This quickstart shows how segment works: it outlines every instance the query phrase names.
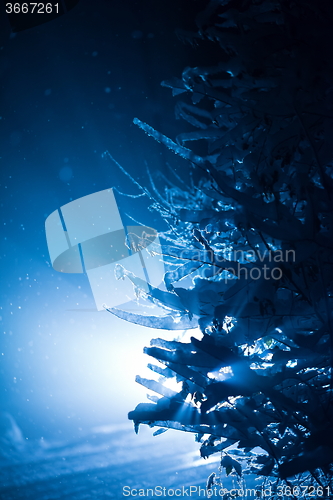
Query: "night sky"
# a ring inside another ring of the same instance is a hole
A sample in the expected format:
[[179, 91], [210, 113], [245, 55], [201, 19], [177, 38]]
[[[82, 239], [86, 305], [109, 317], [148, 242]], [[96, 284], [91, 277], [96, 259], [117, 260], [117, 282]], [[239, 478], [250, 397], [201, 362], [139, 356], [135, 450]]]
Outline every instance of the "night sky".
[[[201, 2], [187, 1], [125, 0], [121, 1], [81, 0], [75, 8], [56, 20], [13, 35], [2, 4], [0, 18], [0, 99], [1, 247], [0, 251], [1, 279], [1, 348], [0, 385], [2, 410], [11, 414], [27, 438], [62, 435], [74, 436], [91, 426], [126, 421], [128, 411], [143, 399], [145, 392], [133, 379], [146, 364], [141, 350], [157, 332], [127, 324], [105, 312], [74, 312], [75, 308], [94, 308], [94, 302], [87, 278], [83, 275], [68, 275], [55, 272], [50, 265], [44, 229], [45, 220], [50, 213], [72, 200], [111, 187], [127, 193], [138, 194], [138, 190], [116, 166], [101, 156], [107, 149], [123, 167], [143, 184], [147, 184], [146, 161], [161, 189], [164, 181], [157, 173], [169, 175], [165, 163], [170, 162], [176, 170], [187, 168], [183, 163], [132, 124], [133, 117], [138, 117], [172, 138], [185, 127], [174, 118], [175, 99], [169, 89], [160, 86], [161, 81], [181, 74], [182, 70], [200, 56], [190, 44], [184, 44], [175, 33], [177, 29], [191, 29]], [[119, 207], [123, 218], [132, 217], [144, 224], [163, 230], [161, 219], [149, 210], [147, 201], [119, 196]]]

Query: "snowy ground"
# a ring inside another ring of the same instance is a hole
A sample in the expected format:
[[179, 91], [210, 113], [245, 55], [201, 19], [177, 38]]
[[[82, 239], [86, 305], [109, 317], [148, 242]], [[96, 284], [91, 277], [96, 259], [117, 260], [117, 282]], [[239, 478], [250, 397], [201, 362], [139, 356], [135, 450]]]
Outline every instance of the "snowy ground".
[[[54, 443], [48, 442], [31, 444], [16, 457], [3, 460], [0, 472], [0, 498], [4, 500], [52, 500], [56, 499], [69, 500], [78, 500], [89, 499], [94, 500], [126, 498], [123, 494], [123, 487], [139, 489], [159, 487], [172, 488], [199, 486], [204, 487], [208, 476], [213, 471], [217, 472], [218, 462], [207, 462], [199, 457], [199, 444], [194, 442], [194, 436], [174, 431], [169, 431], [159, 436], [152, 437], [152, 430], [142, 425], [137, 436], [129, 423], [119, 426], [101, 427], [93, 430], [81, 440], [70, 443]], [[190, 498], [200, 498], [194, 492]]]

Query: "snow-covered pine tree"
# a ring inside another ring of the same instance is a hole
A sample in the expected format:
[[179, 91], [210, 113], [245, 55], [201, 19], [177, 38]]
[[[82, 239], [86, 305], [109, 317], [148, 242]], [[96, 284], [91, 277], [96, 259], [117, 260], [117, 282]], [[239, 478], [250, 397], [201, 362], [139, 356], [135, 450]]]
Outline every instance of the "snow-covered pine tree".
[[[333, 442], [332, 370], [333, 350], [332, 314], [333, 270], [332, 261], [333, 239], [333, 143], [331, 139], [333, 124], [333, 61], [331, 56], [333, 12], [330, 2], [310, 0], [211, 0], [197, 19], [198, 32], [181, 34], [195, 46], [205, 42], [217, 59], [211, 67], [186, 67], [181, 77], [162, 83], [183, 99], [176, 104], [176, 117], [185, 120], [193, 130], [177, 135], [175, 142], [136, 118], [134, 122], [147, 133], [187, 161], [192, 167], [192, 184], [175, 173], [174, 185], [159, 191], [153, 181], [151, 199], [169, 225], [162, 253], [174, 266], [164, 277], [168, 291], [162, 293], [153, 288], [147, 298], [165, 307], [169, 314], [164, 320], [153, 318], [143, 320], [147, 326], [173, 329], [200, 326], [201, 338], [193, 336], [189, 342], [154, 339], [145, 352], [166, 366], [149, 366], [160, 375], [158, 382], [137, 377], [138, 382], [161, 396], [139, 405], [129, 415], [138, 430], [140, 423], [196, 433], [203, 458], [219, 451], [225, 457], [230, 445], [238, 444], [229, 455], [233, 461], [240, 456], [248, 460], [248, 471], [260, 476], [290, 479], [292, 486], [311, 479], [321, 488], [332, 486]], [[163, 382], [174, 377], [183, 385], [179, 392], [168, 389]], [[141, 323], [138, 316], [112, 311], [128, 320]], [[187, 276], [194, 277], [189, 286], [182, 286]]]

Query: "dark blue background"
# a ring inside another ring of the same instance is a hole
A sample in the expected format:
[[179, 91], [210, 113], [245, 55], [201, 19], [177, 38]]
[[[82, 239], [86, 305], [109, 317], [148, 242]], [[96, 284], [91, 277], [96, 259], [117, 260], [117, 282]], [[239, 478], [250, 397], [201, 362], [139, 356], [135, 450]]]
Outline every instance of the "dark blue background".
[[[156, 332], [127, 324], [106, 313], [77, 313], [70, 309], [95, 307], [87, 279], [82, 275], [67, 275], [54, 272], [50, 265], [44, 230], [45, 219], [51, 212], [72, 200], [109, 187], [117, 187], [123, 192], [138, 193], [137, 188], [109, 161], [101, 157], [106, 149], [138, 180], [147, 185], [145, 160], [156, 177], [158, 171], [167, 175], [166, 160], [178, 170], [187, 166], [132, 124], [135, 115], [172, 138], [185, 127], [174, 119], [175, 100], [169, 90], [160, 86], [161, 81], [180, 74], [198, 53], [192, 47], [181, 42], [175, 33], [176, 28], [191, 29], [200, 3], [183, 1], [124, 0], [120, 1], [82, 0], [77, 6], [59, 19], [13, 35], [2, 5], [0, 25], [1, 36], [0, 49], [1, 101], [0, 105], [1, 237], [1, 311], [0, 386], [1, 408], [13, 416], [28, 439], [63, 434], [75, 435], [92, 425], [126, 421], [128, 411], [144, 397], [133, 376], [146, 363], [141, 354], [143, 347]], [[163, 228], [160, 218], [147, 210], [148, 202], [119, 196], [120, 211], [159, 229]], [[163, 190], [163, 179], [158, 182]]]

